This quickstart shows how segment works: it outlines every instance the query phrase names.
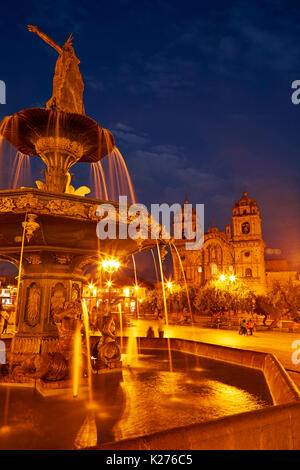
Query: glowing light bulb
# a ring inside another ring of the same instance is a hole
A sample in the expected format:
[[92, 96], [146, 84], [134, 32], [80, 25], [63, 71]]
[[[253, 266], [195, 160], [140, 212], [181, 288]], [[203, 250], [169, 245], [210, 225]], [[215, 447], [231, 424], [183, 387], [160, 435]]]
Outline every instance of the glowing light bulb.
[[107, 259], [103, 260], [101, 264], [104, 270], [109, 272], [113, 272], [118, 270], [120, 266], [120, 262], [117, 260], [113, 258], [109, 258], [111, 259]]

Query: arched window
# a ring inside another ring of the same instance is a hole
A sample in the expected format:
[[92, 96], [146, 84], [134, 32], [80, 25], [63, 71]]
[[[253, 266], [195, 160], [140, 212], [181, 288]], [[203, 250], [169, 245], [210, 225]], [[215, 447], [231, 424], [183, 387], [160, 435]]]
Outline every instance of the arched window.
[[216, 264], [212, 264], [211, 267], [211, 274], [213, 275], [217, 275], [218, 273], [218, 268]]
[[246, 277], [252, 277], [252, 269], [250, 268], [246, 268], [245, 273]]

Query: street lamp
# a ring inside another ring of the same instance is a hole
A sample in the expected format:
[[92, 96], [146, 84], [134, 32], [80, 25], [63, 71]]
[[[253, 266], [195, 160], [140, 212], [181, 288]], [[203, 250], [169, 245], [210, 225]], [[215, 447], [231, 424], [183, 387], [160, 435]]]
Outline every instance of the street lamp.
[[109, 275], [109, 279], [107, 282], [107, 286], [109, 290], [109, 306], [111, 303], [111, 289], [112, 283], [111, 278], [113, 273], [117, 271], [120, 268], [121, 264], [117, 259], [113, 258], [107, 258], [103, 260], [102, 259], [101, 265], [104, 271], [106, 271]]
[[226, 281], [227, 286], [229, 286], [231, 282], [232, 283], [236, 281], [236, 277], [235, 275], [231, 275], [227, 277], [225, 274], [221, 274], [219, 277], [219, 280], [223, 283], [225, 283]]
[[118, 270], [120, 266], [120, 262], [117, 260], [113, 258], [109, 258], [111, 259], [106, 259], [101, 262], [102, 268], [107, 272], [111, 274]]

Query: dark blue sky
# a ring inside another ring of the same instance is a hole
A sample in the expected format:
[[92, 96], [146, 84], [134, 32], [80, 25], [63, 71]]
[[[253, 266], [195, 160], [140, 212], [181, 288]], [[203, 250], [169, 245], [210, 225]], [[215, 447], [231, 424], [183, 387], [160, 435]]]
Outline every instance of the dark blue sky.
[[[84, 97], [86, 112], [103, 126], [112, 130], [130, 171], [139, 202], [180, 202], [187, 197], [192, 203], [205, 203], [206, 228], [213, 218], [221, 229], [230, 216], [233, 203], [245, 190], [258, 201], [263, 217], [263, 234], [269, 248], [281, 248], [283, 254], [299, 269], [300, 196], [299, 192], [300, 144], [300, 107], [291, 103], [291, 82], [300, 78], [300, 8], [299, 3], [279, 0], [205, 2], [168, 0], [52, 1], [30, 1], [24, 2], [7, 2], [1, 5], [0, 29], [1, 47], [0, 78], [7, 84], [7, 105], [0, 105], [0, 118], [26, 107], [43, 106], [52, 95], [52, 81], [57, 53], [36, 36], [27, 31], [26, 24], [34, 24], [62, 45], [70, 33], [74, 33], [73, 47], [81, 62], [81, 71], [86, 85]], [[89, 171], [87, 165], [81, 164], [75, 169], [77, 184], [88, 183]], [[34, 162], [33, 173], [38, 178], [39, 168]]]

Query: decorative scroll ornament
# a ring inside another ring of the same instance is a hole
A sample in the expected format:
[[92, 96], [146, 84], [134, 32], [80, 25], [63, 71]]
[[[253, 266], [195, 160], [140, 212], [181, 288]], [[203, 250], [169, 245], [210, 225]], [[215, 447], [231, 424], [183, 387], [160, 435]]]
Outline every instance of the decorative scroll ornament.
[[28, 255], [27, 254], [26, 259], [29, 264], [37, 265], [42, 263], [42, 261], [40, 255], [34, 254], [30, 255]]
[[35, 147], [37, 152], [40, 156], [50, 153], [59, 153], [66, 154], [73, 157], [76, 162], [82, 157], [83, 153], [83, 146], [79, 143], [75, 141], [72, 141], [67, 138], [63, 137], [42, 137], [36, 142]]
[[56, 263], [62, 265], [66, 265], [70, 263], [72, 259], [72, 256], [70, 255], [58, 254], [54, 254], [54, 256]]
[[33, 233], [41, 226], [34, 220], [38, 217], [37, 216], [36, 214], [28, 214], [27, 219], [27, 221], [22, 223], [22, 225], [25, 230], [26, 238], [28, 243], [30, 241], [33, 235]]

